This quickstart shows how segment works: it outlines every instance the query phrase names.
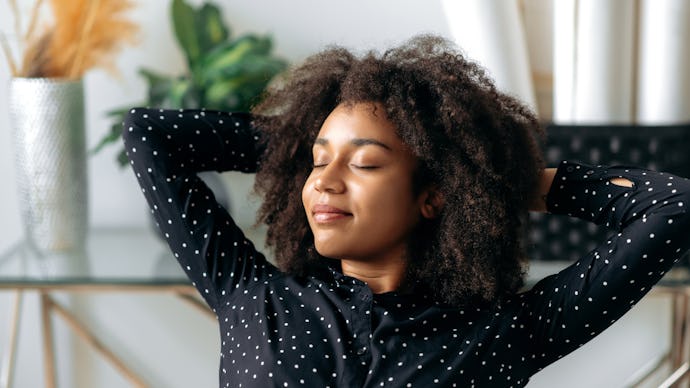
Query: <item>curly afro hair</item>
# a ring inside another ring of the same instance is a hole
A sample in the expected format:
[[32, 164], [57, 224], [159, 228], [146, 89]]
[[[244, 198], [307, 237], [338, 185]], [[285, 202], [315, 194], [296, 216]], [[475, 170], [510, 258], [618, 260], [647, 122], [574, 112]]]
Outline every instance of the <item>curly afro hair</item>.
[[268, 225], [267, 241], [281, 270], [300, 276], [306, 276], [314, 264], [326, 260], [316, 250], [301, 199], [301, 190], [312, 168], [311, 147], [325, 119], [338, 104], [374, 102], [383, 107], [388, 120], [394, 124], [401, 139], [418, 158], [418, 168], [413, 179], [416, 191], [434, 184], [445, 202], [437, 219], [422, 221], [409, 244], [407, 279], [439, 302], [457, 306], [477, 302], [491, 303], [518, 291], [523, 284], [526, 260], [523, 238], [528, 220], [528, 208], [544, 164], [539, 144], [545, 134], [533, 113], [515, 98], [499, 92], [481, 67], [465, 58], [451, 43], [439, 36], [421, 35], [383, 53], [369, 52], [359, 57], [341, 47], [330, 47], [308, 58], [267, 91], [263, 99], [253, 110], [256, 125], [263, 132], [266, 150], [256, 177], [255, 189], [264, 199], [257, 218]]

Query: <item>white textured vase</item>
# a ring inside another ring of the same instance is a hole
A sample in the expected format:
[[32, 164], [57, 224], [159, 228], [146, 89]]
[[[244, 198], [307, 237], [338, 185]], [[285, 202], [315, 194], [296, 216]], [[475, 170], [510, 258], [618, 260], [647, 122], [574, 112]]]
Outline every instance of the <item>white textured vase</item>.
[[10, 117], [13, 133], [16, 171], [20, 201], [20, 208], [27, 240], [39, 251], [48, 253], [83, 249], [88, 228], [88, 194], [85, 135], [83, 82], [43, 78], [15, 78], [10, 81], [9, 93]]

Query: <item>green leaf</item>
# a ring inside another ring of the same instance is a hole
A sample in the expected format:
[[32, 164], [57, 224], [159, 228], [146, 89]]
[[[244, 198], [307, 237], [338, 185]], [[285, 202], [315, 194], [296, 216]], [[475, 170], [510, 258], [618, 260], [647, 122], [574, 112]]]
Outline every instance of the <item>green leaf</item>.
[[261, 37], [254, 35], [246, 35], [236, 40], [221, 46], [214, 50], [205, 57], [201, 65], [203, 69], [204, 75], [202, 83], [208, 82], [208, 80], [214, 78], [218, 72], [241, 61], [245, 55], [266, 55], [270, 52], [272, 44], [271, 39], [267, 37]]
[[174, 109], [185, 108], [185, 97], [188, 93], [191, 87], [191, 82], [186, 79], [179, 79], [171, 85], [171, 87], [168, 92], [167, 99], [169, 103], [169, 107]]
[[96, 146], [89, 151], [91, 154], [95, 154], [99, 152], [106, 146], [112, 143], [119, 141], [121, 136], [122, 130], [122, 121], [124, 114], [120, 114], [120, 120], [116, 120], [110, 127], [110, 131], [102, 138]]
[[236, 78], [220, 81], [215, 83], [206, 89], [205, 106], [211, 109], [227, 110], [246, 111], [250, 109], [252, 105], [262, 93], [272, 77], [258, 76], [253, 77], [241, 76]]
[[140, 69], [139, 73], [145, 78], [149, 86], [148, 95], [148, 105], [155, 107], [164, 107], [166, 101], [175, 81], [170, 77], [156, 73], [156, 72], [146, 69]]
[[214, 109], [224, 109], [235, 110], [248, 109], [257, 96], [260, 95], [272, 78], [287, 67], [285, 62], [279, 59], [264, 56], [246, 55], [242, 61], [219, 71], [206, 89], [204, 100], [207, 107]]
[[125, 113], [129, 111], [133, 105], [131, 106], [128, 105], [127, 107], [121, 107], [110, 110], [105, 113], [106, 117], [117, 119], [119, 119], [123, 117]]
[[117, 161], [121, 168], [126, 166], [129, 162], [128, 157], [127, 159], [126, 153], [124, 149], [122, 149], [117, 156]]
[[181, 0], [173, 0], [172, 7], [172, 16], [175, 35], [178, 43], [184, 52], [188, 62], [190, 69], [194, 68], [201, 54], [200, 40], [197, 31], [196, 18], [196, 12], [190, 5]]
[[237, 100], [235, 93], [241, 82], [238, 78], [233, 80], [228, 80], [214, 83], [210, 87], [206, 89], [205, 98], [206, 106], [211, 109], [221, 109], [225, 106], [231, 107], [237, 104], [237, 102], [232, 102], [229, 100]]
[[269, 81], [265, 79], [261, 79], [251, 80], [251, 79], [244, 82], [241, 86], [238, 91], [240, 103], [236, 109], [240, 111], [249, 111], [252, 107], [258, 101], [266, 87]]
[[243, 60], [231, 66], [219, 70], [214, 74], [208, 74], [216, 79], [223, 79], [241, 76], [247, 78], [260, 78], [269, 79], [286, 68], [286, 63], [279, 59], [270, 57], [255, 55], [248, 55], [243, 58]]
[[110, 144], [115, 143], [120, 141], [122, 130], [122, 124], [124, 120], [124, 117], [131, 108], [130, 106], [126, 107], [120, 107], [106, 112], [106, 117], [110, 118], [113, 120], [108, 132], [103, 136], [96, 146], [89, 150], [89, 154], [93, 155], [101, 151], [105, 147]]
[[209, 3], [205, 3], [197, 14], [197, 18], [196, 22], [199, 39], [200, 48], [202, 55], [210, 51], [228, 39], [229, 35], [229, 30], [223, 21], [220, 10], [214, 5]]

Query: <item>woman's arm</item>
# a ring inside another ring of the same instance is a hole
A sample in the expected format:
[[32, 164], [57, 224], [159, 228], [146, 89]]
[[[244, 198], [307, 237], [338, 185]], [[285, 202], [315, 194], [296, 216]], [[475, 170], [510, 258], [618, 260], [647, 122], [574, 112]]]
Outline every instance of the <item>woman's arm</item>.
[[[539, 183], [531, 204], [528, 210], [535, 212], [547, 212], [547, 204], [546, 200], [554, 178], [556, 174], [557, 168], [545, 168], [540, 176]], [[632, 182], [626, 179], [617, 177], [611, 179], [611, 183], [625, 187], [632, 187]]]
[[218, 305], [221, 298], [246, 289], [250, 284], [265, 280], [275, 270], [244, 236], [225, 209], [216, 202], [213, 193], [195, 173], [206, 170], [255, 172], [262, 151], [258, 144], [260, 133], [251, 125], [251, 116], [247, 114], [197, 110], [167, 110], [135, 108], [125, 117], [123, 138], [127, 155], [156, 222], [172, 251], [193, 283], [212, 308]]
[[534, 353], [528, 355], [536, 371], [579, 347], [608, 327], [625, 313], [646, 294], [673, 265], [690, 246], [690, 214], [686, 210], [690, 203], [690, 181], [681, 177], [634, 167], [620, 166], [594, 166], [573, 162], [562, 162], [554, 175], [546, 198], [547, 211], [554, 214], [566, 215], [605, 225], [615, 231], [608, 240], [559, 273], [543, 279], [528, 292], [518, 295], [511, 307], [518, 325], [523, 327]]
[[546, 212], [547, 209], [546, 200], [548, 193], [552, 184], [553, 179], [556, 173], [557, 168], [545, 168], [540, 176], [539, 183], [532, 200], [529, 209], [530, 211], [539, 212]]

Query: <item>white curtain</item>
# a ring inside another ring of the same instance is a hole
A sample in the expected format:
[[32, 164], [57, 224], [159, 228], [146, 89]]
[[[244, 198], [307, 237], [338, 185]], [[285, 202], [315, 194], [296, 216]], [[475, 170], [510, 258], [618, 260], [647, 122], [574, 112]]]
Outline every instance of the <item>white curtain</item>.
[[554, 53], [554, 121], [566, 123], [633, 123], [633, 95], [634, 79], [635, 1], [625, 0], [556, 0], [554, 4]]
[[681, 122], [690, 122], [690, 0], [641, 0], [638, 81], [638, 86], [636, 106], [638, 124], [671, 124]]
[[537, 108], [533, 87], [523, 23], [516, 0], [441, 0], [452, 37], [470, 59], [475, 60], [488, 70], [499, 90], [518, 98], [536, 112]]
[[690, 118], [690, 31], [690, 1], [684, 0], [554, 0], [554, 122], [564, 124], [668, 124], [688, 122]]

